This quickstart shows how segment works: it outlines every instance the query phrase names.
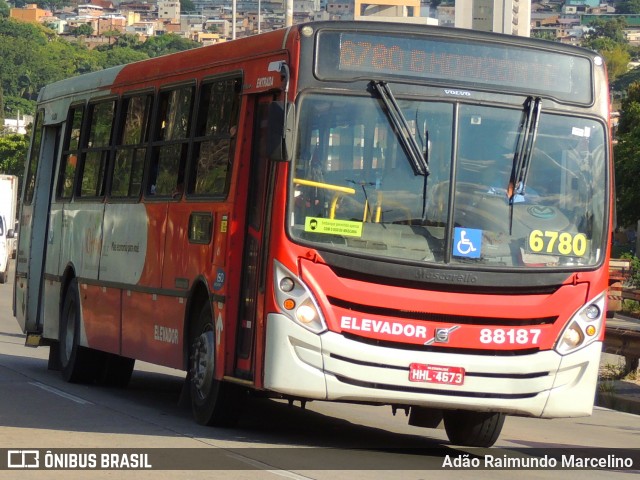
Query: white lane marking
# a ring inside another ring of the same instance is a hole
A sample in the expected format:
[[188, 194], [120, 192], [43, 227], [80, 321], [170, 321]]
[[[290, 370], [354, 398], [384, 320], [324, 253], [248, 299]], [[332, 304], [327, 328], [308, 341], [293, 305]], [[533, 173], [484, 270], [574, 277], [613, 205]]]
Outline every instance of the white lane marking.
[[38, 382], [29, 382], [29, 384], [51, 393], [72, 401], [76, 403], [84, 405], [88, 405], [92, 404], [92, 403], [79, 397], [69, 394], [63, 391]]
[[294, 473], [286, 470], [274, 469], [272, 465], [269, 465], [260, 461], [249, 458], [242, 455], [231, 452], [226, 452], [227, 455], [241, 462], [246, 463], [266, 472], [283, 477], [288, 478], [295, 480], [312, 480], [311, 477], [308, 477]]

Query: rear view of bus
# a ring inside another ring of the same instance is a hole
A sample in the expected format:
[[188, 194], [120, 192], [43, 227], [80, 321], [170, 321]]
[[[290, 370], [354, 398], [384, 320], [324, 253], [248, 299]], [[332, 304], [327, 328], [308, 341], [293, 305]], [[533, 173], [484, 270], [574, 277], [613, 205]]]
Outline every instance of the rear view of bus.
[[506, 413], [547, 418], [590, 415], [603, 336], [607, 281], [606, 257], [611, 205], [607, 83], [603, 60], [592, 53], [553, 44], [442, 29], [393, 31], [370, 26], [357, 30], [309, 25], [302, 29], [296, 147], [289, 172], [286, 223], [287, 238], [274, 263], [275, 291], [280, 312], [268, 316], [265, 376], [265, 387], [294, 396], [411, 406], [411, 424], [434, 427], [442, 420], [451, 441], [487, 447], [497, 439]]

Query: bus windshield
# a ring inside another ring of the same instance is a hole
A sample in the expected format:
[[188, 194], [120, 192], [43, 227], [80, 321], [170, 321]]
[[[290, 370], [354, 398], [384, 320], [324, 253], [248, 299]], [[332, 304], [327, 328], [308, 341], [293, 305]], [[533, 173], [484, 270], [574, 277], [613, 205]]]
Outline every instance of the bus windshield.
[[[531, 122], [530, 100], [519, 108], [403, 99], [396, 93], [398, 109], [424, 165], [429, 165], [426, 174], [416, 171], [416, 155], [411, 158], [386, 103], [379, 97], [358, 97], [312, 93], [300, 100], [298, 141], [292, 171], [289, 207], [290, 232], [293, 239], [317, 247], [370, 258], [385, 258], [414, 263], [457, 264], [512, 268], [554, 268], [595, 265], [603, 256], [606, 203], [605, 180], [605, 126], [595, 119], [548, 112], [537, 98], [535, 122]], [[530, 123], [535, 123], [535, 129], [523, 128]]]

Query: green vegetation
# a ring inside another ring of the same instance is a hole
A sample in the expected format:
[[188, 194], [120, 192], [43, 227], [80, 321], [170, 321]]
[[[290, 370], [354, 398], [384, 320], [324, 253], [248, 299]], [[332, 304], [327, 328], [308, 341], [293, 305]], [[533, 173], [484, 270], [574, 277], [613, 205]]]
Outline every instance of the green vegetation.
[[631, 265], [629, 277], [628, 282], [632, 287], [636, 289], [640, 289], [640, 259], [632, 254], [628, 253], [623, 253], [620, 258], [630, 260]]
[[613, 381], [616, 380], [638, 381], [638, 373], [636, 369], [631, 369], [624, 363], [620, 363], [612, 364], [608, 363], [600, 367], [599, 378], [602, 383], [606, 383], [600, 391], [605, 391], [610, 389], [613, 390]]
[[616, 13], [623, 14], [640, 14], [640, 0], [625, 0], [616, 4]]
[[638, 219], [638, 207], [640, 200], [640, 190], [637, 186], [640, 175], [640, 130], [640, 81], [632, 84], [628, 87], [626, 99], [622, 100], [617, 137], [618, 141], [614, 149], [616, 187], [617, 207], [617, 219], [618, 225], [635, 225]]
[[[630, 260], [630, 271], [628, 279], [625, 282], [626, 285], [634, 289], [640, 289], [640, 259], [631, 253], [622, 253], [619, 258]], [[634, 300], [628, 299], [623, 299], [622, 304], [622, 310], [624, 313], [634, 317], [640, 317], [640, 303]]]
[[[93, 34], [89, 25], [78, 27], [69, 39], [61, 37], [45, 26], [16, 21], [8, 18], [8, 6], [5, 0], [0, 0], [0, 56], [2, 63], [0, 70], [0, 119], [33, 114], [38, 93], [47, 84], [77, 75], [162, 55], [198, 47], [199, 44], [171, 34], [151, 38], [145, 42], [140, 42], [136, 36], [107, 31], [111, 44], [90, 51], [78, 38]], [[29, 144], [29, 135], [9, 134], [2, 130], [0, 120], [0, 173], [14, 174], [22, 177]], [[64, 0], [37, 2], [39, 6], [62, 5]], [[23, 6], [25, 2], [17, 1], [15, 6]]]
[[[91, 50], [73, 36], [68, 39], [59, 36], [45, 26], [16, 21], [3, 16], [3, 4], [4, 0], [0, 0], [0, 56], [2, 63], [0, 70], [0, 106], [4, 106], [0, 117], [14, 117], [18, 114], [31, 114], [34, 110], [38, 93], [46, 84], [76, 75], [197, 47], [199, 44], [172, 34], [151, 38], [145, 42], [140, 42], [136, 36], [110, 32], [109, 38], [114, 41], [109, 45]], [[89, 26], [80, 26], [75, 30], [74, 35], [80, 37], [93, 34]]]
[[29, 143], [29, 138], [27, 135], [15, 134], [9, 134], [7, 135], [0, 135], [0, 172], [7, 174], [16, 175], [22, 178], [24, 167], [24, 160], [27, 154]]
[[621, 75], [627, 72], [629, 63], [631, 59], [631, 52], [623, 30], [627, 25], [626, 20], [622, 17], [617, 17], [614, 19], [596, 19], [589, 24], [592, 30], [586, 35], [583, 42], [583, 46], [599, 52], [605, 60], [610, 82], [612, 82]]
[[0, 0], [0, 18], [5, 18], [9, 17], [10, 12], [10, 8], [6, 1], [4, 0]]

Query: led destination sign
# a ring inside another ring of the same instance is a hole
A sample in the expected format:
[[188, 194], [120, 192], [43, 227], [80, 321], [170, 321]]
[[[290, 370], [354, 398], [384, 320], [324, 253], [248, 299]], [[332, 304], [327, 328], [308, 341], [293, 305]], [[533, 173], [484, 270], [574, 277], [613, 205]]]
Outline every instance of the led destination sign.
[[381, 75], [424, 79], [454, 85], [460, 82], [486, 88], [513, 91], [524, 91], [530, 94], [546, 95], [565, 101], [590, 104], [592, 99], [591, 83], [591, 61], [587, 58], [508, 44], [472, 42], [453, 38], [409, 36], [405, 37], [362, 33], [320, 32], [317, 50], [324, 53], [317, 61], [317, 73], [320, 78], [341, 80], [361, 78], [379, 79]]

